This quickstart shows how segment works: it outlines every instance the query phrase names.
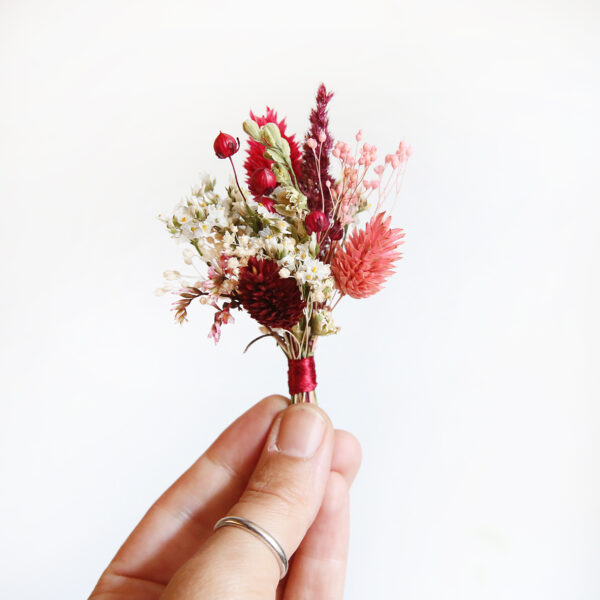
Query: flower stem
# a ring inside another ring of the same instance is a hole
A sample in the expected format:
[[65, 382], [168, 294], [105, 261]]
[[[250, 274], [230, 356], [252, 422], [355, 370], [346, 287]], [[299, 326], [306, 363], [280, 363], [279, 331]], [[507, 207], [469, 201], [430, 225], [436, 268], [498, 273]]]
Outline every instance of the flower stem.
[[247, 202], [247, 200], [245, 196], [239, 183], [236, 170], [232, 159], [231, 156], [229, 158], [233, 171], [237, 187], [245, 202]]

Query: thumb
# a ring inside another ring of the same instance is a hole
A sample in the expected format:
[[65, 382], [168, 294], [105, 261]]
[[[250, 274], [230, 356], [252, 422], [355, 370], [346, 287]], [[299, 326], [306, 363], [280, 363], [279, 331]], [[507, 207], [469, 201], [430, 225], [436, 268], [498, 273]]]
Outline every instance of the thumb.
[[[299, 545], [316, 516], [321, 505], [330, 471], [334, 439], [333, 426], [324, 411], [312, 404], [292, 405], [281, 412], [275, 420], [268, 435], [262, 454], [242, 496], [226, 514], [251, 520], [271, 534], [281, 545], [289, 559]], [[168, 586], [162, 599], [181, 598], [200, 600], [205, 598], [228, 597], [261, 598], [272, 596], [279, 582], [280, 570], [278, 561], [267, 545], [246, 531], [233, 527], [223, 527], [215, 532], [196, 555], [176, 574]]]

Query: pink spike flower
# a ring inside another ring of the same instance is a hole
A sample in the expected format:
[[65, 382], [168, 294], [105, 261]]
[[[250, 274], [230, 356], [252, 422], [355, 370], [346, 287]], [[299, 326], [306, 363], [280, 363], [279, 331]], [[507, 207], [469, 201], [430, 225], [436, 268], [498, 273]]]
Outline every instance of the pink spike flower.
[[394, 272], [394, 263], [402, 257], [397, 247], [403, 243], [404, 233], [402, 229], [391, 229], [391, 216], [386, 216], [385, 212], [380, 212], [373, 216], [363, 229], [354, 231], [344, 245], [343, 250], [338, 249], [331, 263], [331, 271], [335, 279], [337, 288], [345, 295], [355, 298], [363, 298], [368, 297], [380, 291], [386, 281]]

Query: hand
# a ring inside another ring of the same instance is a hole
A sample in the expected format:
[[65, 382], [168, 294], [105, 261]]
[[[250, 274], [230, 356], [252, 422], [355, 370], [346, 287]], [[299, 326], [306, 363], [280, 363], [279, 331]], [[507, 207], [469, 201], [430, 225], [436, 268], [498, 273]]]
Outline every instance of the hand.
[[[307, 404], [289, 406], [285, 397], [271, 396], [258, 403], [232, 424], [178, 481], [158, 499], [126, 541], [101, 577], [90, 600], [238, 600], [262, 600], [270, 598], [285, 600], [340, 600], [343, 594], [349, 531], [349, 488], [359, 468], [361, 447], [351, 434], [333, 429], [330, 420], [320, 408]], [[280, 581], [280, 565], [266, 544], [246, 531], [230, 526], [212, 532], [215, 522], [226, 514], [251, 519], [272, 534], [282, 545], [288, 557], [293, 556], [287, 577]]]

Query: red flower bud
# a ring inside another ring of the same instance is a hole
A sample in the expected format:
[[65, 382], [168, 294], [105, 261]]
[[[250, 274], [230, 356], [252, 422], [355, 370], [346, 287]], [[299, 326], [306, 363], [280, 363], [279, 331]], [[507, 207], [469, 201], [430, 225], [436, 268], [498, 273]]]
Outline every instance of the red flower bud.
[[336, 241], [342, 239], [344, 233], [343, 228], [339, 222], [335, 222], [331, 228], [329, 232], [329, 237], [332, 241]]
[[328, 216], [324, 213], [320, 211], [315, 210], [308, 214], [304, 222], [306, 230], [309, 235], [316, 231], [318, 233], [326, 230], [329, 226], [329, 220]]
[[265, 207], [268, 211], [272, 213], [276, 212], [274, 207], [275, 203], [273, 199], [269, 197], [261, 196], [262, 197], [258, 197], [254, 198], [255, 201]]
[[221, 159], [229, 158], [239, 150], [240, 146], [239, 138], [236, 140], [233, 136], [220, 132], [215, 140], [213, 145], [216, 156]]
[[250, 190], [254, 196], [260, 196], [271, 193], [277, 185], [277, 181], [273, 171], [269, 168], [261, 168], [263, 169], [258, 169], [252, 173], [248, 182]]

